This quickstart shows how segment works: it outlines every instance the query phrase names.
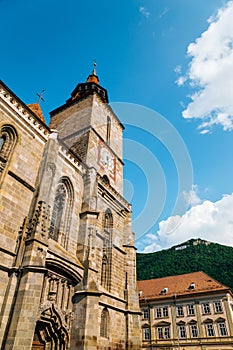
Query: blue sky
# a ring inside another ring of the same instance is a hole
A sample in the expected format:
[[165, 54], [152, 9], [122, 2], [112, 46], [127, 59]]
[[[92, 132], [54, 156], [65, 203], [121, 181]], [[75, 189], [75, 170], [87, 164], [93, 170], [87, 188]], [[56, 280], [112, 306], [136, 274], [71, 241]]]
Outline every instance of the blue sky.
[[[123, 121], [128, 125], [125, 131], [125, 194], [133, 205], [134, 228], [138, 250], [146, 252], [165, 248], [193, 237], [198, 237], [228, 245], [233, 245], [233, 175], [233, 44], [233, 1], [213, 0], [156, 0], [82, 1], [72, 0], [65, 2], [57, 0], [10, 1], [0, 0], [1, 20], [0, 24], [1, 34], [1, 79], [26, 103], [37, 102], [36, 92], [46, 89], [42, 106], [45, 117], [49, 122], [49, 111], [64, 103], [77, 83], [85, 81], [92, 68], [93, 60], [97, 59], [97, 72], [101, 83], [108, 91], [111, 103]], [[177, 200], [183, 203], [178, 210], [175, 204]], [[147, 121], [152, 130], [145, 128]]]

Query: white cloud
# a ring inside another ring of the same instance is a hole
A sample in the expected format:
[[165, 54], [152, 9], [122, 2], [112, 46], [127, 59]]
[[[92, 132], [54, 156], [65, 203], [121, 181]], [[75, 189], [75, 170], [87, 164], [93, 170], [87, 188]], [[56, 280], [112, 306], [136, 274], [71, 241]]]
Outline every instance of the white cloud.
[[201, 120], [201, 127], [207, 130], [214, 125], [219, 125], [225, 130], [233, 130], [233, 1], [229, 1], [224, 7], [218, 10], [216, 17], [211, 17], [208, 21], [209, 25], [207, 30], [193, 43], [188, 46], [187, 53], [191, 60], [188, 71], [177, 80], [177, 85], [182, 85], [187, 81], [194, 92], [191, 96], [191, 101], [183, 112], [183, 118], [197, 118]]
[[176, 81], [177, 85], [180, 86], [184, 85], [184, 84], [187, 80], [188, 78], [185, 76], [180, 76]]
[[198, 186], [196, 185], [192, 185], [192, 189], [189, 191], [183, 191], [183, 195], [186, 203], [187, 203], [188, 206], [193, 206], [201, 203], [201, 200], [199, 196], [198, 195]]
[[204, 129], [200, 131], [200, 134], [204, 134], [203, 135], [211, 132], [210, 131], [209, 129]]
[[149, 234], [146, 234], [143, 240], [144, 248], [145, 249], [140, 252], [144, 253], [150, 253], [161, 249], [161, 247], [158, 243], [158, 237], [155, 235], [151, 233], [147, 233]]
[[139, 11], [144, 17], [149, 18], [150, 14], [150, 13], [144, 6], [140, 6]]
[[[157, 245], [163, 247], [163, 248], [172, 246], [183, 242], [192, 238], [199, 238], [227, 245], [233, 245], [233, 219], [232, 215], [233, 211], [233, 194], [228, 195], [224, 195], [219, 201], [213, 202], [206, 200], [200, 204], [192, 207], [182, 216], [174, 216], [170, 217], [166, 220], [160, 222], [158, 234], [155, 241]], [[151, 248], [149, 246], [143, 249], [146, 250]]]

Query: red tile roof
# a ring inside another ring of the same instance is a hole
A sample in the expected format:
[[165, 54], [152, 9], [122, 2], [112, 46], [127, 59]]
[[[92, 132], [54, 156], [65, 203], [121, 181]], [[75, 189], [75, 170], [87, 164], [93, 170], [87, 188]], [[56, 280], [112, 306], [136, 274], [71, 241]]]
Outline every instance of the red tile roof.
[[[187, 274], [184, 274], [176, 276], [172, 276], [161, 278], [146, 280], [138, 281], [138, 289], [141, 301], [146, 297], [148, 299], [160, 299], [174, 296], [176, 293], [176, 296], [186, 295], [200, 293], [214, 291], [225, 291], [230, 289], [230, 288], [218, 282], [203, 272], [201, 271]], [[193, 289], [191, 285], [193, 285]]]
[[40, 103], [35, 103], [34, 104], [30, 104], [26, 105], [41, 119], [45, 124], [45, 119], [43, 113], [39, 104]]

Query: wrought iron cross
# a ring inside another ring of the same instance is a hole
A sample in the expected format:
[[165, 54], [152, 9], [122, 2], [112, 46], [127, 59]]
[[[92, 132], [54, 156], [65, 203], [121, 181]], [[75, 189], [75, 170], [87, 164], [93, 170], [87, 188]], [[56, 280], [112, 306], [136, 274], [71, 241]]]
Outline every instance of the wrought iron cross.
[[45, 101], [43, 97], [43, 95], [45, 91], [45, 90], [44, 88], [40, 94], [38, 93], [36, 93], [39, 98], [38, 99], [38, 103], [40, 104], [41, 99], [44, 103]]

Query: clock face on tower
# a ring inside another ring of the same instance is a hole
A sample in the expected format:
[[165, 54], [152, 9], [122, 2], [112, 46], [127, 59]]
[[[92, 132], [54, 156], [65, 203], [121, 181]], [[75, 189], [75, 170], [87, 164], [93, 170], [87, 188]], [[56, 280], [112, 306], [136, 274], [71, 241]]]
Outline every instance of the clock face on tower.
[[111, 176], [115, 181], [115, 158], [111, 153], [106, 147], [104, 144], [100, 143], [99, 146], [99, 165], [103, 168], [107, 175]]

